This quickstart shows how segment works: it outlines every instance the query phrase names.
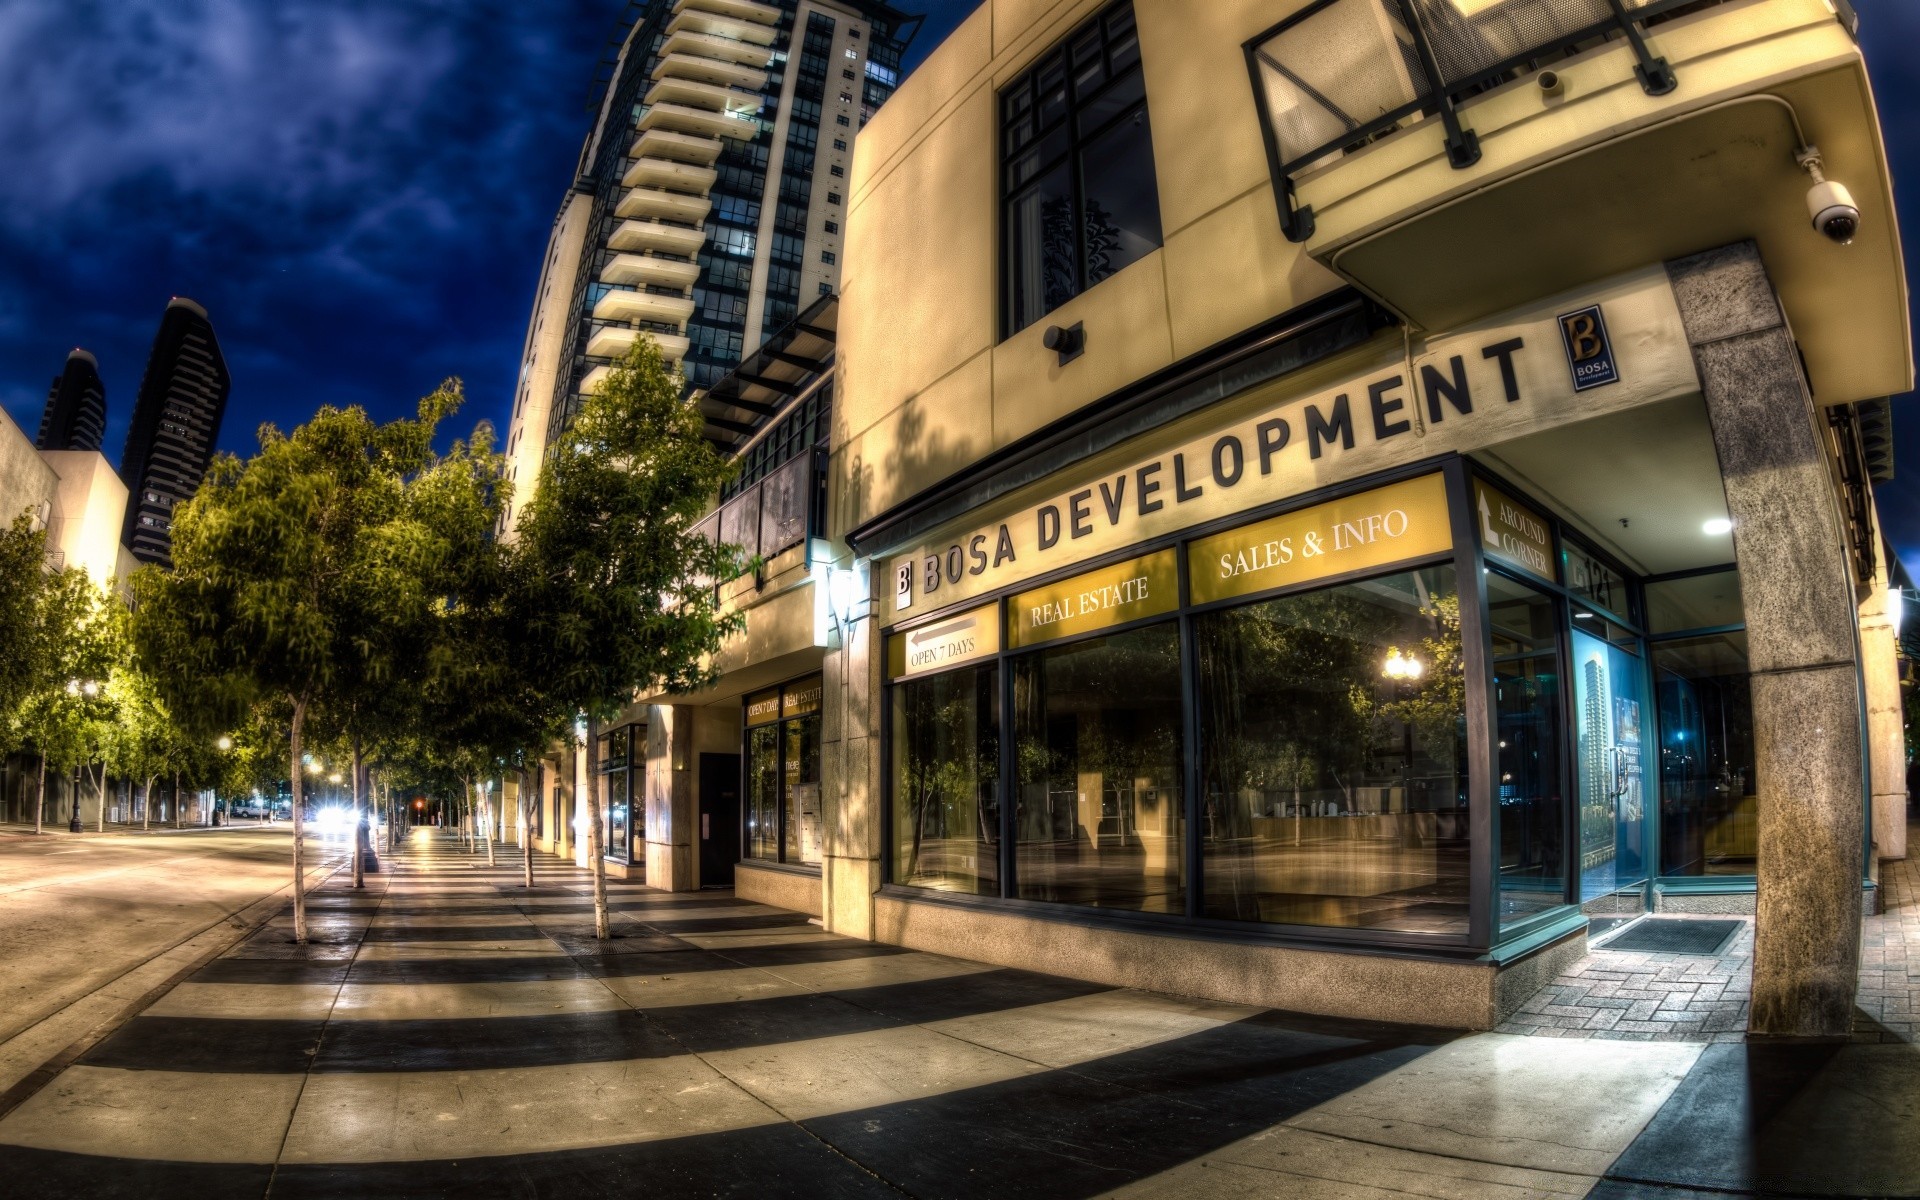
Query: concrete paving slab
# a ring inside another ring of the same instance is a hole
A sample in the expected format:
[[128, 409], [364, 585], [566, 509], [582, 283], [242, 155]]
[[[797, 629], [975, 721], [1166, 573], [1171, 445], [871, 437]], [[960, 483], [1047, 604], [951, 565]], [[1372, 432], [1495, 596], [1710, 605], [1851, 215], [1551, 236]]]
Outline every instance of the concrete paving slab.
[[[205, 1019], [324, 1019], [332, 1012], [340, 988], [338, 984], [308, 983], [278, 984], [207, 983], [191, 981], [181, 983], [146, 1009], [143, 1015]], [[209, 1038], [217, 1038], [217, 1032], [210, 1030]]]
[[829, 1038], [705, 1053], [706, 1062], [793, 1121], [914, 1100], [1045, 1071], [1044, 1067], [914, 1025]]
[[1578, 1175], [1600, 1176], [1660, 1109], [1702, 1052], [1699, 1044], [1572, 1042], [1490, 1033], [1460, 1039], [1384, 1076], [1289, 1120], [1288, 1125], [1347, 1139], [1490, 1163]]
[[1592, 1177], [1510, 1167], [1347, 1140], [1278, 1125], [1172, 1169], [1113, 1191], [1114, 1200], [1274, 1200], [1399, 1200], [1408, 1196], [1437, 1200], [1580, 1200], [1596, 1182]]
[[1021, 1058], [1054, 1067], [1063, 1067], [1189, 1035], [1259, 1013], [1261, 1009], [1127, 990], [1101, 992], [1018, 1008], [981, 1013], [935, 1022], [930, 1028]]
[[[124, 1157], [211, 1163], [272, 1163], [301, 1090], [302, 1076], [278, 1074], [211, 1074], [74, 1066], [0, 1121], [0, 1144], [81, 1153], [109, 1152]], [[0, 1164], [7, 1157], [0, 1147]]]
[[628, 1003], [599, 980], [553, 980], [517, 982], [483, 982], [409, 985], [349, 983], [342, 988], [331, 1015], [334, 1021], [383, 1021], [528, 1016], [537, 1016], [560, 1012], [596, 1012], [626, 1009]]
[[502, 1155], [581, 1147], [622, 1145], [779, 1123], [780, 1115], [692, 1055], [625, 1061], [480, 1071], [315, 1075], [309, 1083], [288, 1132], [282, 1159], [287, 1162], [381, 1162]]

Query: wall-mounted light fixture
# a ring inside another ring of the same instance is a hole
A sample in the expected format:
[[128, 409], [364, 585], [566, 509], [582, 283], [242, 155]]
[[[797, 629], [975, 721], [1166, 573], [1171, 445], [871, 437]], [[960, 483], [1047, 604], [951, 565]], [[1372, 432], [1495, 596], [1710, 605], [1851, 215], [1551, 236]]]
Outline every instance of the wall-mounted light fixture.
[[1084, 351], [1085, 341], [1083, 323], [1077, 322], [1070, 327], [1050, 326], [1044, 331], [1042, 340], [1044, 347], [1057, 353], [1059, 365], [1064, 365], [1081, 355]]

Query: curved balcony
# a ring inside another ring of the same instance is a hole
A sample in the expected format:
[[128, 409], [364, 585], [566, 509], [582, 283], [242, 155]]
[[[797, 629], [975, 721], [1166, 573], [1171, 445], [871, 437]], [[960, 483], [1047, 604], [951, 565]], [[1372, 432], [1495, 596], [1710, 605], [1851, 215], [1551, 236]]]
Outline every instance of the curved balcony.
[[723, 113], [679, 104], [663, 103], [651, 106], [642, 114], [637, 127], [643, 131], [658, 129], [714, 138], [751, 136], [752, 128], [747, 122]]
[[661, 250], [690, 257], [696, 254], [705, 241], [703, 230], [668, 224], [657, 220], [636, 218], [626, 220], [616, 227], [608, 240], [609, 247], [616, 250]]
[[656, 81], [644, 96], [646, 105], [677, 104], [714, 111], [752, 115], [757, 114], [763, 106], [762, 94], [702, 81], [672, 77]]
[[775, 6], [758, 3], [753, 0], [678, 0], [673, 7], [676, 14], [692, 11], [713, 13], [768, 25], [777, 25], [781, 11]]
[[649, 254], [623, 253], [612, 257], [602, 269], [599, 281], [615, 285], [690, 287], [697, 279], [701, 270], [697, 262], [666, 258]]
[[701, 167], [665, 159], [647, 157], [634, 160], [622, 180], [623, 186], [664, 188], [691, 195], [705, 196], [717, 177], [717, 171], [709, 167]]
[[765, 86], [766, 76], [765, 71], [754, 67], [688, 54], [671, 54], [663, 57], [651, 75], [656, 81], [671, 78], [688, 79], [723, 86], [757, 91]]
[[[595, 331], [587, 346], [588, 357], [623, 358], [641, 336], [651, 337], [659, 347], [662, 355], [668, 362], [677, 362], [685, 356], [690, 346], [689, 339], [684, 335], [651, 330], [641, 330], [625, 327], [604, 327]], [[610, 371], [610, 366], [596, 366], [583, 377], [579, 390], [585, 395], [595, 391]]]
[[722, 147], [716, 138], [691, 135], [659, 128], [645, 130], [628, 151], [631, 158], [656, 158], [704, 167], [709, 166], [717, 159]]
[[668, 34], [661, 48], [663, 55], [685, 54], [762, 69], [771, 61], [772, 53], [768, 48], [725, 37], [715, 36], [684, 29]]
[[683, 326], [693, 311], [694, 303], [691, 298], [644, 291], [620, 289], [608, 292], [593, 306], [592, 314], [595, 319], [621, 321], [643, 320]]
[[670, 21], [667, 27], [669, 36], [682, 31], [717, 37], [728, 38], [758, 46], [770, 46], [777, 37], [777, 30], [772, 26], [738, 18], [710, 12], [689, 9], [683, 10]]
[[631, 188], [618, 203], [615, 210], [618, 217], [656, 217], [692, 223], [701, 221], [710, 210], [710, 202], [705, 196], [690, 196], [679, 193], [650, 188]]

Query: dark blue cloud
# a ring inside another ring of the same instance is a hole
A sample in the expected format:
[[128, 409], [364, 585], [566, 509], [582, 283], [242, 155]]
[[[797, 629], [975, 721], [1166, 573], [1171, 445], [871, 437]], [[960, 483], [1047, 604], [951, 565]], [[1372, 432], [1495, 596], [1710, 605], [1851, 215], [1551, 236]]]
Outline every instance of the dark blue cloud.
[[588, 79], [620, 5], [597, 0], [534, 4], [372, 0], [116, 0], [110, 3], [14, 0], [0, 4], [0, 77], [9, 81], [0, 126], [0, 397], [22, 427], [35, 430], [46, 384], [74, 344], [95, 350], [110, 390], [109, 454], [117, 457], [150, 339], [169, 295], [191, 295], [209, 308], [235, 379], [221, 445], [246, 452], [259, 422], [297, 423], [322, 403], [362, 403], [381, 416], [398, 415], [446, 374], [464, 376], [472, 399], [463, 421], [504, 414], [547, 228], [570, 178], [587, 120]]

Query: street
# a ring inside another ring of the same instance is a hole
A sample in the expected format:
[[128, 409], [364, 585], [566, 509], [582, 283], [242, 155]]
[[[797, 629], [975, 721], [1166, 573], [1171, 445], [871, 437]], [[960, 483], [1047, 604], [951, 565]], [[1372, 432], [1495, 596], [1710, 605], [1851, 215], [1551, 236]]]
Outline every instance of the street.
[[[16, 1194], [38, 1196], [873, 1196], [1665, 1197], [1781, 1190], [1796, 1195], [1910, 1195], [1919, 1190], [1920, 1061], [1904, 1036], [1839, 1046], [1712, 1044], [1706, 1035], [1600, 1041], [1446, 1031], [1307, 1017], [1103, 986], [833, 936], [798, 915], [712, 891], [676, 894], [610, 884], [617, 938], [594, 943], [586, 873], [543, 856], [538, 887], [527, 893], [511, 856], [491, 868], [440, 831], [420, 829], [358, 896], [337, 873], [312, 898], [313, 943], [295, 948], [286, 912], [150, 999], [142, 1012], [9, 1099], [0, 1134]], [[67, 880], [8, 897], [93, 888], [90, 925], [141, 928], [149, 948], [193, 929], [193, 918], [272, 888], [284, 834], [232, 834], [232, 841], [67, 847]], [[1902, 977], [1915, 900], [1910, 870], [1875, 933]], [[187, 875], [225, 874], [148, 913], [142, 896], [183, 866]], [[132, 961], [135, 936], [102, 928], [74, 936]], [[143, 871], [142, 882], [106, 881], [95, 853]], [[19, 888], [27, 852], [8, 842], [9, 887]], [[43, 974], [68, 958], [41, 951], [26, 960]]]

